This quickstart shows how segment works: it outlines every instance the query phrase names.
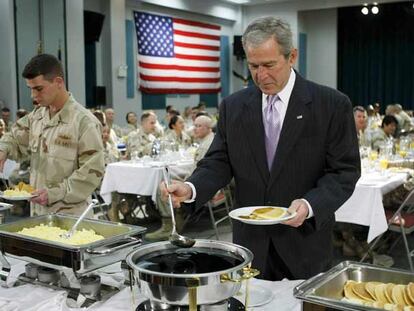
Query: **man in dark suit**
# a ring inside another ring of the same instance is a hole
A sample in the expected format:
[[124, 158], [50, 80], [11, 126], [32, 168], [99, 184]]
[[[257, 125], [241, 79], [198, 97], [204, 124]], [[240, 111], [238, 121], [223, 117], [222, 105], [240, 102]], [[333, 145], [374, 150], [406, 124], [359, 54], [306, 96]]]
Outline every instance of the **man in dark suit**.
[[288, 24], [272, 16], [251, 22], [243, 36], [243, 44], [252, 77], [256, 85], [239, 91], [224, 99], [221, 104], [216, 136], [208, 152], [186, 184], [175, 182], [167, 189], [173, 196], [174, 205], [179, 206], [180, 202], [195, 200], [195, 204], [200, 206], [213, 196], [217, 190], [225, 186], [234, 177], [236, 185], [236, 207], [251, 206], [289, 206], [289, 211], [296, 211], [296, 216], [282, 224], [267, 226], [249, 225], [234, 221], [233, 241], [250, 249], [254, 254], [253, 266], [262, 271], [261, 277], [268, 280], [293, 279], [305, 279], [329, 268], [332, 255], [332, 244], [331, 239], [334, 222], [334, 213], [350, 196], [360, 175], [360, 164], [357, 138], [350, 100], [343, 94], [333, 89], [307, 81], [292, 69], [297, 57], [297, 50], [292, 47], [292, 34]]

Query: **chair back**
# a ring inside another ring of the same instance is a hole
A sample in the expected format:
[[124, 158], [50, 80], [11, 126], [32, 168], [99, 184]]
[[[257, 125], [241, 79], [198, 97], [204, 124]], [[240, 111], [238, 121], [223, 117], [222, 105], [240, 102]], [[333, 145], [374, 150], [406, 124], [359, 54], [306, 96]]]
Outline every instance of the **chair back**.
[[408, 194], [400, 206], [394, 214], [389, 218], [388, 223], [389, 226], [398, 224], [398, 226], [401, 222], [401, 218], [403, 214], [408, 215], [413, 213], [414, 211], [414, 189], [412, 189]]

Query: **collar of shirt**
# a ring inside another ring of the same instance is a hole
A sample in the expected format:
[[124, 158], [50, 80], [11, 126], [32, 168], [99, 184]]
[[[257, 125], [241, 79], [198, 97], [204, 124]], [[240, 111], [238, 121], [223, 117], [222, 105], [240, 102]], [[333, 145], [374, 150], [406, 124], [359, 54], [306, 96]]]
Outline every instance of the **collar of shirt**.
[[[279, 100], [277, 101], [278, 105], [277, 109], [280, 115], [281, 124], [283, 127], [283, 122], [285, 117], [288, 105], [293, 89], [295, 82], [296, 76], [295, 72], [291, 67], [291, 72], [287, 83], [283, 89], [277, 94], [279, 96]], [[262, 112], [264, 116], [265, 109], [268, 103], [267, 102], [267, 97], [270, 96], [262, 92]]]
[[43, 119], [43, 121], [46, 125], [47, 126], [55, 126], [60, 122], [62, 122], [68, 124], [74, 120], [70, 120], [74, 117], [71, 114], [70, 107], [75, 101], [71, 93], [69, 93], [69, 96], [67, 100], [60, 111], [58, 111], [51, 119], [49, 113], [49, 109], [48, 107], [44, 107], [38, 108], [42, 110], [38, 112], [41, 114], [39, 119]]

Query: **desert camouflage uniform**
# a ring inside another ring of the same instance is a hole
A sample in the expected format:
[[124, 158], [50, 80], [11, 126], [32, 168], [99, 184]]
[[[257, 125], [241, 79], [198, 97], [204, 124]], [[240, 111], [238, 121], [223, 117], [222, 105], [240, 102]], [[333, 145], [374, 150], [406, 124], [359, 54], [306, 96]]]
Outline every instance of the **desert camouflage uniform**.
[[98, 120], [69, 94], [69, 98], [60, 111], [50, 119], [48, 107], [40, 107], [21, 119], [11, 128], [11, 132], [4, 135], [0, 141], [0, 150], [5, 151], [10, 159], [18, 161], [26, 156], [30, 156], [30, 177], [31, 185], [36, 189], [48, 189], [48, 206], [34, 204], [31, 211], [32, 215], [41, 215], [47, 213], [61, 211], [65, 213], [76, 214], [81, 214], [87, 204], [87, 200], [100, 183], [104, 173], [104, 158], [101, 134], [101, 126]]
[[381, 145], [390, 139], [385, 133], [383, 129], [381, 128], [379, 128], [375, 130], [372, 135], [372, 148], [375, 150], [379, 150]]
[[165, 136], [165, 140], [168, 140], [174, 142], [180, 146], [186, 147], [190, 146], [192, 141], [190, 137], [183, 131], [181, 134], [181, 136], [180, 138], [174, 130], [170, 130]]
[[156, 138], [153, 134], [146, 134], [143, 130], [139, 130], [139, 129], [132, 132], [128, 135], [127, 142], [127, 151], [130, 156], [135, 151], [137, 151], [139, 156], [141, 157], [146, 155], [150, 155], [152, 146], [153, 143]]
[[113, 130], [115, 133], [117, 137], [121, 138], [123, 133], [122, 132], [123, 129], [118, 125], [113, 123], [111, 124], [108, 123], [109, 128]]
[[121, 129], [122, 137], [127, 136], [132, 132], [136, 131], [137, 130], [137, 126], [133, 125], [128, 123], [127, 126]]
[[120, 154], [116, 146], [112, 143], [107, 142], [104, 146], [104, 150], [103, 148], [104, 154], [104, 161], [105, 165], [115, 162], [119, 161], [120, 157]]

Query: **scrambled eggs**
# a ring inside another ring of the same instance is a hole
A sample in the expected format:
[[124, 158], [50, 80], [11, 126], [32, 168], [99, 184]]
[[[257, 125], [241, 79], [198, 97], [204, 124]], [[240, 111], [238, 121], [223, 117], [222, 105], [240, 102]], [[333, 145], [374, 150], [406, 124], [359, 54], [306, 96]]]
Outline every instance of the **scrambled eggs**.
[[31, 193], [36, 190], [30, 185], [26, 184], [23, 182], [19, 182], [14, 188], [10, 189], [8, 189], [3, 192], [4, 196], [11, 197], [27, 197], [31, 196]]
[[17, 233], [32, 237], [40, 238], [40, 239], [74, 245], [80, 245], [87, 244], [104, 239], [104, 237], [100, 235], [96, 234], [94, 230], [90, 230], [84, 229], [80, 230], [76, 230], [74, 234], [68, 239], [60, 237], [60, 235], [65, 233], [68, 231], [57, 227], [49, 226], [41, 224], [31, 228], [24, 228], [20, 231], [17, 232]]

